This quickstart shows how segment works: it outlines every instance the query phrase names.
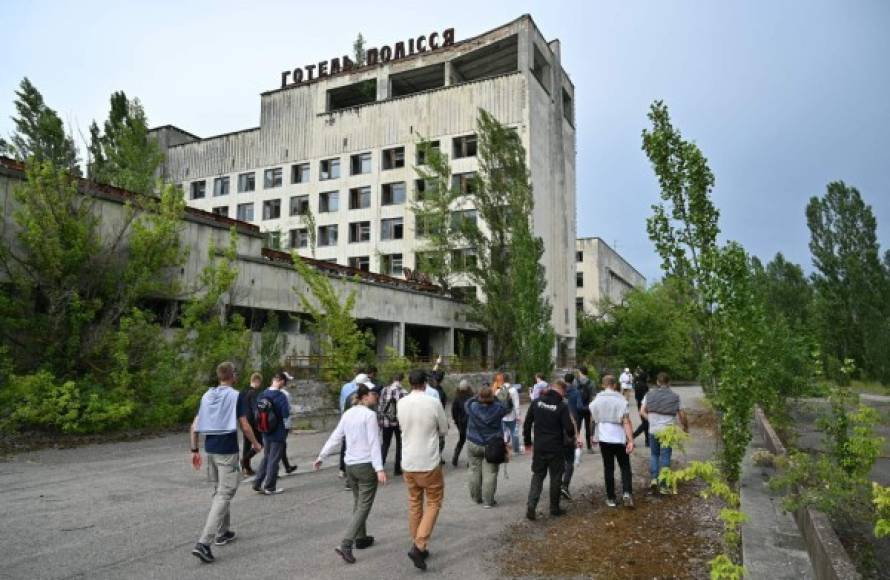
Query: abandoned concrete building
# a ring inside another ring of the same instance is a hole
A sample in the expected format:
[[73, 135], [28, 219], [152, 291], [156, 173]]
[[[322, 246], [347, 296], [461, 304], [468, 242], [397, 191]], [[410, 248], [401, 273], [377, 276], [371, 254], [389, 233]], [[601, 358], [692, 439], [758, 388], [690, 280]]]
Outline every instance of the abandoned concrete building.
[[[296, 274], [289, 254], [263, 248], [263, 235], [257, 226], [194, 208], [186, 208], [180, 233], [182, 244], [189, 248], [188, 260], [179, 271], [170, 274], [178, 277], [183, 293], [182, 300], [146, 305], [157, 312], [166, 311], [199, 290], [200, 275], [207, 262], [210, 243], [221, 249], [227, 246], [231, 227], [237, 231], [237, 280], [228, 297], [231, 311], [241, 313], [254, 334], [254, 345], [258, 344], [260, 330], [270, 312], [277, 313], [285, 337], [284, 351], [293, 367], [309, 366], [317, 343], [310, 332], [295, 289], [306, 292], [306, 283]], [[425, 285], [309, 259], [310, 265], [328, 274], [341, 296], [352, 290], [356, 292], [354, 314], [360, 327], [372, 331], [377, 355], [384, 355], [388, 346], [405, 355], [407, 345], [414, 345], [417, 357], [454, 354], [454, 345], [472, 346], [483, 358], [487, 348], [486, 336], [467, 320], [467, 306], [442, 293], [437, 287]], [[81, 192], [96, 199], [94, 209], [100, 216], [103, 232], [115, 232], [125, 215], [124, 202], [136, 195], [121, 189], [97, 184], [81, 179], [79, 183]], [[4, 243], [14, 244], [17, 227], [14, 222], [15, 202], [12, 189], [25, 179], [24, 166], [20, 163], [0, 156], [0, 207], [2, 211]]]
[[628, 292], [635, 288], [646, 288], [646, 278], [624, 258], [600, 238], [596, 237], [579, 238], [576, 243], [576, 311], [590, 316], [601, 315], [601, 306], [604, 299], [615, 304], [620, 304]]
[[[552, 322], [558, 336], [556, 351], [562, 360], [573, 358], [576, 327], [574, 308], [575, 174], [574, 86], [561, 65], [559, 40], [547, 41], [528, 14], [493, 30], [456, 42], [453, 28], [369, 50], [364, 66], [355, 66], [347, 56], [282, 72], [279, 87], [261, 94], [260, 126], [203, 139], [169, 124], [152, 130], [166, 152], [164, 179], [181, 185], [191, 207], [254, 224], [249, 255], [259, 257], [260, 233], [267, 235], [267, 245], [364, 271], [401, 279], [404, 268], [418, 268], [425, 241], [414, 220], [410, 202], [423, 194], [423, 185], [414, 167], [425, 162], [416, 152], [420, 138], [428, 139], [450, 157], [453, 183], [465, 188], [477, 168], [475, 127], [479, 107], [516, 130], [526, 149], [535, 201], [533, 220], [535, 233], [543, 239], [548, 298], [553, 308]], [[364, 317], [382, 320], [395, 331], [421, 322], [451, 336], [459, 306], [445, 299], [394, 288], [384, 293], [394, 312], [391, 321], [377, 311], [382, 306], [362, 305]], [[255, 295], [286, 293], [278, 275], [265, 278], [275, 268], [265, 263], [262, 272], [251, 272]], [[469, 200], [460, 200], [452, 207], [454, 219], [478, 219]], [[424, 304], [421, 320], [400, 320], [417, 300]], [[451, 259], [472, 259], [472, 247], [455, 252]], [[459, 291], [476, 292], [469, 285]]]

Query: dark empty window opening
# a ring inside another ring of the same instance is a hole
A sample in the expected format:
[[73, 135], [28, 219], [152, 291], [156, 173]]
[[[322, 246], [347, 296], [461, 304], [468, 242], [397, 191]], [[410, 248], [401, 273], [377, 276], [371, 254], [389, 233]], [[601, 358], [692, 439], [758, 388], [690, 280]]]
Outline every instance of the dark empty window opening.
[[370, 260], [369, 256], [360, 256], [356, 257], [348, 257], [348, 263], [349, 267], [357, 269], [362, 271], [369, 272], [370, 270]]
[[532, 74], [541, 84], [547, 93], [550, 94], [551, 78], [551, 68], [549, 63], [537, 46], [535, 44], [532, 70]]
[[350, 174], [353, 175], [366, 174], [371, 173], [371, 153], [366, 153], [356, 154], [351, 156], [351, 165]]
[[452, 61], [454, 76], [453, 83], [466, 82], [507, 73], [518, 71], [518, 38], [516, 34], [500, 41], [483, 47], [462, 56]]
[[477, 193], [476, 172], [464, 173], [456, 174], [452, 176], [452, 189], [462, 195], [471, 195]]
[[349, 206], [350, 210], [368, 208], [371, 204], [371, 187], [369, 186], [350, 189]]
[[391, 88], [391, 97], [398, 97], [445, 86], [445, 65], [442, 63], [408, 71], [396, 74], [390, 76]]
[[310, 167], [309, 163], [293, 164], [292, 169], [291, 182], [295, 184], [298, 183], [308, 183], [310, 178]]
[[406, 187], [404, 182], [382, 184], [381, 201], [381, 205], [399, 205], [405, 203], [406, 199]]
[[571, 95], [563, 87], [562, 93], [563, 113], [566, 120], [574, 127], [574, 119], [573, 100]]
[[475, 157], [477, 153], [477, 135], [471, 135], [453, 138], [453, 158]]
[[370, 241], [371, 227], [369, 221], [363, 221], [361, 222], [353, 222], [349, 224], [349, 242], [352, 243], [366, 242]]
[[346, 108], [358, 106], [376, 101], [377, 87], [377, 83], [376, 79], [369, 79], [367, 80], [333, 89], [327, 90], [328, 102], [328, 112]]
[[387, 149], [382, 151], [382, 169], [385, 170], [395, 169], [404, 167], [405, 163], [405, 151], [404, 147], [394, 147], [396, 148]]

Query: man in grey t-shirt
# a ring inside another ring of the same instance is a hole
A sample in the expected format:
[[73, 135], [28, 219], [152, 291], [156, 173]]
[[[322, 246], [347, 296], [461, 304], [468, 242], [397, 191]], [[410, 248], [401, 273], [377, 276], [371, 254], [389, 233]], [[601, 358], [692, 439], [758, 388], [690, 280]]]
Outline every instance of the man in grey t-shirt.
[[650, 485], [653, 489], [659, 487], [662, 494], [670, 493], [666, 485], [660, 484], [658, 480], [661, 469], [669, 467], [671, 462], [672, 448], [662, 445], [660, 435], [668, 426], [675, 425], [679, 421], [684, 431], [688, 433], [688, 419], [679, 396], [670, 387], [670, 380], [667, 373], [662, 372], [658, 374], [656, 388], [649, 391], [643, 399], [640, 411], [641, 417], [649, 421], [650, 441], [650, 470], [651, 480]]

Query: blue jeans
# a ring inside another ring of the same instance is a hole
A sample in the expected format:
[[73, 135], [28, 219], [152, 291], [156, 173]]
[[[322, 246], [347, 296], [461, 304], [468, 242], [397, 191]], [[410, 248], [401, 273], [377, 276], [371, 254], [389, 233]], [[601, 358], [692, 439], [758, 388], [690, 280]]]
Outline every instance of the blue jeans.
[[517, 454], [520, 453], [520, 444], [519, 437], [516, 436], [516, 428], [517, 420], [508, 421], [503, 419], [502, 424], [504, 433], [508, 433], [510, 439], [512, 443], [513, 452]]
[[673, 448], [662, 446], [657, 436], [650, 433], [650, 474], [652, 479], [657, 479], [662, 468], [670, 467], [672, 451]]

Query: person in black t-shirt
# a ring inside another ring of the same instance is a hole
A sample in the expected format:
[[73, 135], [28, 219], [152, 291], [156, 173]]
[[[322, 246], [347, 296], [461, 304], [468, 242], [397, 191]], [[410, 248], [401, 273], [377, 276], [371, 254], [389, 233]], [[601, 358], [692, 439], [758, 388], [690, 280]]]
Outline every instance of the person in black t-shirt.
[[[262, 374], [254, 372], [250, 378], [250, 382], [249, 387], [240, 392], [239, 400], [239, 404], [243, 409], [244, 415], [255, 434], [257, 433], [256, 426], [256, 408], [257, 396], [261, 389], [262, 383]], [[253, 449], [245, 433], [243, 436], [243, 446], [241, 462], [241, 466], [245, 475], [251, 476], [256, 475], [251, 466], [251, 460], [256, 453]]]

